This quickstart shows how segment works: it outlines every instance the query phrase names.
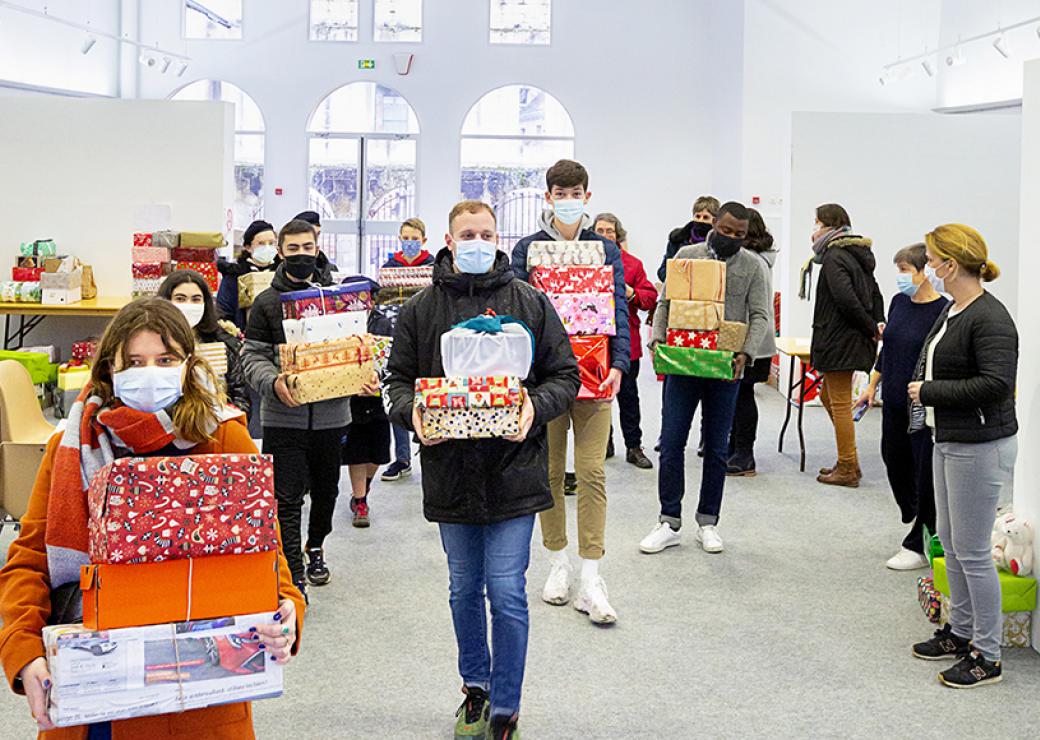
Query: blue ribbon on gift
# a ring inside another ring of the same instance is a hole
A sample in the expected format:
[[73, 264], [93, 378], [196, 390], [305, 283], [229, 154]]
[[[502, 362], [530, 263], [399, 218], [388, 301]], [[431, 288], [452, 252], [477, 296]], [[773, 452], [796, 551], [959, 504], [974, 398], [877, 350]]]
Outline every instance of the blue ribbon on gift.
[[469, 329], [481, 333], [494, 334], [503, 333], [503, 325], [510, 324], [516, 324], [523, 328], [530, 338], [532, 349], [532, 360], [535, 355], [536, 346], [534, 334], [522, 320], [509, 316], [498, 316], [490, 311], [483, 315], [474, 317], [454, 325], [452, 328], [460, 328]]

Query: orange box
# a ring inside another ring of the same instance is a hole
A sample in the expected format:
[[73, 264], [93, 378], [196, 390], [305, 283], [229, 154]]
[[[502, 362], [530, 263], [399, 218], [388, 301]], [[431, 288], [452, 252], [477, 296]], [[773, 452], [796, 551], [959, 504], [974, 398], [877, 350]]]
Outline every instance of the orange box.
[[278, 589], [277, 551], [138, 564], [95, 564], [82, 566], [80, 587], [83, 593], [83, 623], [87, 629], [102, 630], [225, 617], [278, 610]]

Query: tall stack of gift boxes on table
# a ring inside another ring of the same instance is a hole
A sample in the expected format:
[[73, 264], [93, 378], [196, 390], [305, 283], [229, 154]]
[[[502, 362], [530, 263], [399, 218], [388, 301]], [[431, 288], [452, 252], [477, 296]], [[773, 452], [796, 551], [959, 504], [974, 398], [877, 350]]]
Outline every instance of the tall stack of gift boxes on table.
[[609, 337], [616, 335], [613, 267], [606, 265], [604, 246], [598, 241], [532, 242], [528, 252], [528, 267], [532, 285], [545, 293], [561, 319], [578, 363], [581, 382], [578, 399], [606, 398], [610, 391], [599, 391], [609, 372]]
[[724, 262], [711, 259], [673, 259], [668, 261], [664, 296], [669, 302], [666, 343], [657, 345], [654, 355], [654, 372], [665, 375], [680, 375], [725, 380], [733, 379], [734, 369], [733, 364], [734, 354], [742, 350], [747, 334], [747, 323], [725, 320], [726, 266]]
[[219, 232], [182, 232], [163, 230], [149, 233], [142, 232], [133, 234], [132, 261], [132, 297], [154, 296], [165, 277], [175, 270], [192, 270], [203, 276], [214, 295], [218, 288], [217, 250], [225, 245], [224, 235]]
[[[1001, 645], [1005, 647], [1030, 647], [1032, 632], [1032, 612], [1036, 609], [1038, 588], [1033, 572], [1033, 525], [1012, 513], [1003, 513], [996, 519], [992, 536], [994, 565], [997, 569], [1000, 583], [1001, 607], [1003, 615]], [[944, 625], [949, 621], [950, 590], [944, 550], [937, 535], [931, 535], [925, 530], [927, 555], [932, 568], [932, 576], [917, 578], [918, 601], [927, 618], [933, 623]]]
[[65, 305], [96, 297], [96, 289], [91, 266], [83, 264], [73, 256], [59, 255], [56, 243], [51, 238], [21, 243], [15, 265], [12, 269], [11, 279], [0, 282], [0, 302], [40, 303], [44, 305]]
[[45, 627], [43, 637], [51, 679], [50, 718], [60, 727], [139, 716], [178, 712], [205, 706], [277, 696], [282, 692], [282, 668], [264, 653], [250, 628], [273, 622], [279, 601], [277, 514], [271, 457], [255, 454], [214, 454], [177, 457], [123, 458], [108, 464], [93, 477], [87, 497], [90, 565], [81, 566], [82, 623]]

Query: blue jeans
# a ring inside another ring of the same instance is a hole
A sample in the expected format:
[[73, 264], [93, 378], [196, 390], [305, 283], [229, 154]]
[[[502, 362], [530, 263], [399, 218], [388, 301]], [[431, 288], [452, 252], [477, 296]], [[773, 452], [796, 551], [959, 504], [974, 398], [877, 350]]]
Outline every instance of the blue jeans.
[[394, 441], [394, 458], [396, 462], [410, 465], [411, 459], [411, 445], [410, 432], [404, 427], [396, 424], [392, 424], [392, 429]]
[[685, 490], [685, 451], [693, 418], [697, 408], [701, 404], [704, 455], [699, 503], [696, 514], [696, 522], [701, 526], [717, 524], [723, 495], [727, 463], [729, 438], [740, 384], [735, 382], [674, 375], [668, 376], [665, 384], [660, 457], [658, 472], [659, 497], [661, 508], [660, 521], [669, 523], [674, 528], [681, 528], [681, 508]]
[[[530, 515], [491, 525], [439, 524], [442, 544], [447, 557], [450, 577], [450, 602], [459, 655], [459, 669], [464, 685], [482, 688], [490, 693], [492, 715], [511, 716], [519, 712], [528, 641], [529, 621], [526, 591], [526, 571], [529, 565], [531, 541], [535, 517]], [[492, 651], [488, 650], [485, 588], [490, 605], [492, 628]]]

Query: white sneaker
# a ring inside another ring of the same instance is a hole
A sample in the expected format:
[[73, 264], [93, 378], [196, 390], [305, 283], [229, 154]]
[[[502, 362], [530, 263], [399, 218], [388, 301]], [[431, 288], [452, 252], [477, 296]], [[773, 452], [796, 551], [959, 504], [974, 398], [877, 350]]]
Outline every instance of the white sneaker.
[[553, 605], [566, 605], [570, 600], [570, 583], [572, 568], [568, 561], [560, 561], [553, 563], [542, 594], [543, 601]]
[[925, 568], [929, 566], [928, 558], [924, 555], [902, 547], [900, 551], [886, 562], [886, 567], [893, 570], [902, 571], [907, 571]]
[[705, 525], [698, 528], [696, 535], [697, 542], [700, 542], [704, 551], [710, 553], [719, 553], [723, 551], [723, 542], [717, 531], [716, 525]]
[[681, 532], [672, 529], [670, 525], [664, 522], [659, 522], [654, 528], [639, 544], [639, 549], [644, 553], [649, 554], [653, 554], [661, 552], [669, 547], [676, 546], [681, 544]]
[[575, 609], [588, 615], [591, 622], [598, 624], [614, 624], [617, 620], [617, 615], [609, 603], [607, 591], [603, 578], [598, 576], [588, 583], [584, 583], [574, 603]]

